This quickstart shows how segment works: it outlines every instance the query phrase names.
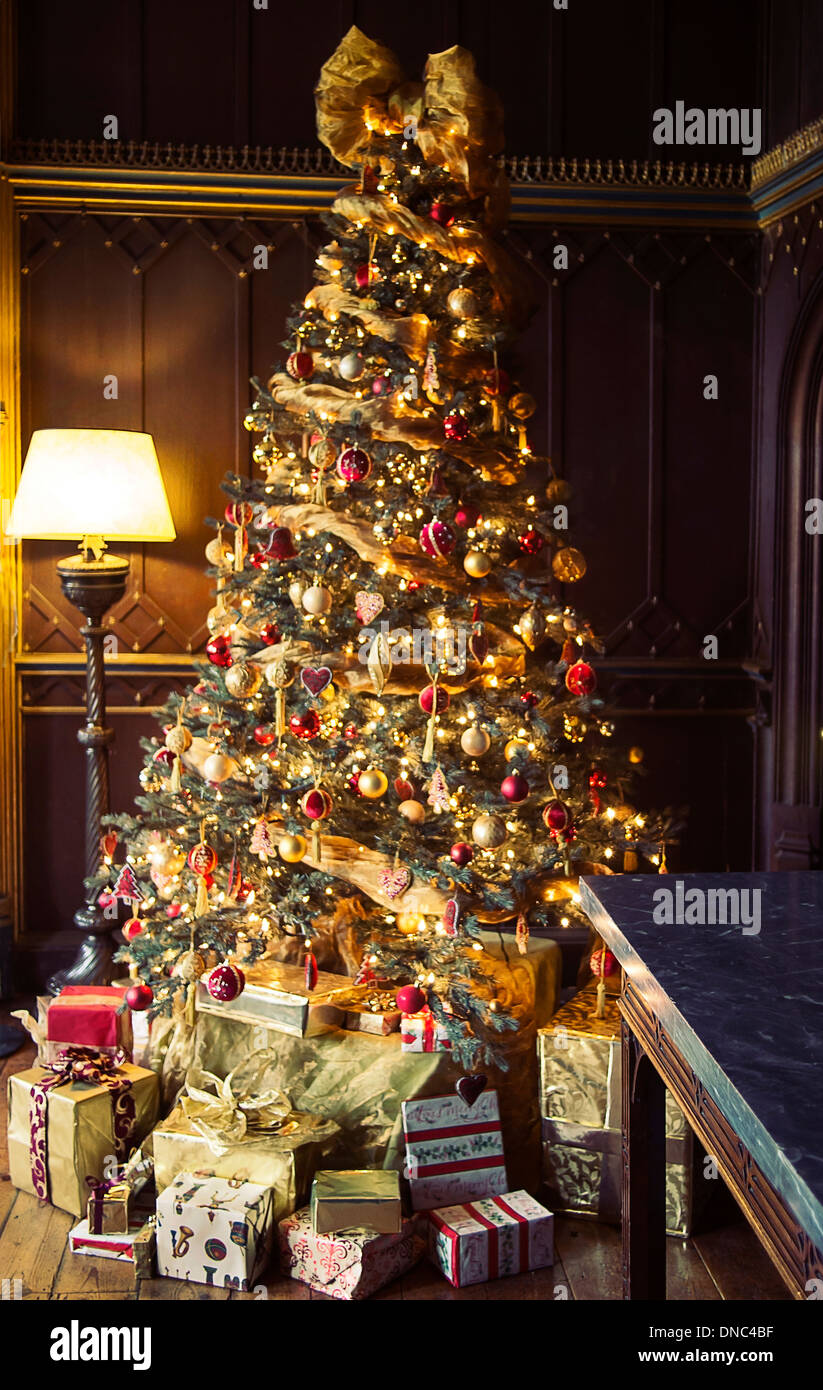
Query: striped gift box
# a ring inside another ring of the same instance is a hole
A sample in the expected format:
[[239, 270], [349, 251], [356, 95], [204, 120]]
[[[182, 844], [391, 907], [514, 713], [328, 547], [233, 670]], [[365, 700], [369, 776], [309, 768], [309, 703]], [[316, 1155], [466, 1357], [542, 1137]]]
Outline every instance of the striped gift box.
[[428, 1248], [430, 1257], [455, 1287], [484, 1282], [506, 1276], [553, 1265], [553, 1215], [526, 1192], [520, 1190], [472, 1202], [438, 1209], [428, 1213]]
[[469, 1106], [456, 1094], [405, 1101], [401, 1105], [406, 1145], [406, 1168], [414, 1210], [425, 1210], [506, 1192], [508, 1186], [497, 1097], [494, 1089], [482, 1093], [474, 1105]]

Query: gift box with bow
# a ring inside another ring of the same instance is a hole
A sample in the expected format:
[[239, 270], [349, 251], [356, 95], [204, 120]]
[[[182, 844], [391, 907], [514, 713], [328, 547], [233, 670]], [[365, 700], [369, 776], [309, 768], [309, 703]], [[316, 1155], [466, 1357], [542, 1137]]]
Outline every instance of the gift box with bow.
[[143, 1189], [153, 1173], [153, 1160], [138, 1148], [125, 1165], [115, 1167], [114, 1172], [109, 1172], [101, 1179], [87, 1178], [89, 1193], [87, 1208], [88, 1229], [92, 1235], [125, 1235], [133, 1223], [132, 1210], [133, 1202]]
[[241, 1178], [273, 1189], [274, 1220], [280, 1220], [308, 1198], [313, 1173], [330, 1152], [340, 1132], [336, 1122], [293, 1110], [287, 1097], [276, 1089], [262, 1089], [252, 1059], [242, 1067], [243, 1079], [238, 1078], [239, 1068], [222, 1080], [209, 1072], [189, 1072], [183, 1093], [171, 1115], [156, 1128], [152, 1136], [157, 1192], [161, 1193], [181, 1171], [206, 1172], [225, 1179]]
[[120, 1054], [132, 1061], [133, 1039], [131, 1012], [124, 1006], [125, 988], [114, 986], [67, 986], [55, 998], [37, 997], [38, 1015], [36, 1020], [25, 1010], [15, 1011], [12, 1016], [20, 1020], [38, 1046], [38, 1061], [55, 1062], [63, 1049], [69, 1046], [84, 1047], [110, 1057]]
[[431, 1010], [427, 1006], [418, 1013], [403, 1015], [401, 1023], [401, 1049], [406, 1052], [430, 1052], [451, 1050], [452, 1044], [446, 1028], [436, 1020]]
[[84, 1214], [88, 1195], [87, 1179], [101, 1180], [113, 1163], [123, 1162], [153, 1126], [157, 1115], [159, 1078], [152, 1072], [82, 1048], [65, 1048], [58, 1061], [11, 1075], [8, 1087], [8, 1139], [10, 1176], [13, 1185], [79, 1217]]

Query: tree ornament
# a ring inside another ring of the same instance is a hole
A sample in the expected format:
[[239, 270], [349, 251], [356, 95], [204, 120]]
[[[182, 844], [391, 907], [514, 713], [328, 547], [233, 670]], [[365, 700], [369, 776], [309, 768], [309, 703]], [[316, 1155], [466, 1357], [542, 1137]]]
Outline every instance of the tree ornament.
[[508, 741], [504, 748], [504, 756], [506, 761], [509, 762], [524, 758], [528, 756], [528, 744], [524, 739], [515, 738]]
[[573, 490], [570, 484], [566, 480], [558, 478], [551, 478], [547, 484], [545, 490], [546, 499], [552, 504], [562, 503], [567, 504], [572, 500], [573, 494]]
[[370, 474], [372, 470], [372, 459], [366, 451], [356, 447], [350, 446], [343, 449], [337, 460], [336, 467], [337, 475], [347, 483], [356, 483], [364, 481]]
[[598, 979], [612, 976], [618, 972], [619, 967], [617, 959], [610, 950], [603, 946], [594, 951], [590, 957], [589, 964], [593, 975]]
[[343, 737], [347, 740], [351, 741], [357, 738], [359, 733], [358, 725], [349, 722], [343, 729]]
[[533, 416], [537, 408], [535, 399], [527, 392], [518, 392], [508, 400], [508, 409], [510, 414], [519, 420], [527, 420]]
[[406, 985], [397, 990], [395, 997], [398, 1009], [404, 1014], [412, 1015], [420, 1012], [427, 1003], [427, 995], [415, 985]]
[[587, 566], [585, 558], [581, 551], [573, 547], [564, 547], [556, 552], [552, 561], [552, 570], [555, 576], [560, 582], [569, 583], [578, 581], [585, 575]]
[[165, 746], [172, 753], [174, 760], [170, 785], [170, 790], [175, 793], [181, 789], [182, 781], [182, 755], [191, 747], [193, 740], [190, 732], [183, 723], [183, 706], [182, 702], [178, 709], [176, 725], [168, 730], [165, 737]]
[[455, 1089], [459, 1097], [471, 1109], [488, 1084], [488, 1077], [482, 1074], [475, 1074], [460, 1077], [455, 1084]]
[[170, 772], [174, 764], [174, 754], [165, 746], [157, 751], [154, 755], [154, 762], [158, 763], [165, 769]]
[[419, 706], [424, 713], [430, 715], [434, 709], [436, 713], [442, 713], [449, 707], [450, 701], [449, 692], [441, 686], [433, 684], [423, 688], [418, 697]]
[[465, 287], [456, 287], [447, 296], [447, 308], [452, 316], [461, 320], [466, 320], [476, 317], [480, 310], [480, 302], [476, 294], [471, 290]]
[[394, 865], [381, 868], [378, 874], [378, 883], [383, 893], [391, 900], [401, 896], [411, 884], [413, 879], [412, 871], [405, 865], [400, 864], [396, 856]]
[[432, 558], [439, 559], [444, 559], [454, 550], [456, 539], [450, 527], [445, 522], [434, 520], [424, 524], [419, 535], [419, 544], [424, 553]]
[[464, 731], [461, 737], [461, 748], [468, 755], [474, 758], [482, 757], [488, 751], [491, 744], [491, 738], [487, 731], [473, 724]]
[[509, 374], [503, 369], [495, 366], [484, 371], [483, 376], [484, 388], [487, 394], [493, 397], [502, 396], [508, 397], [511, 390], [511, 380]]
[[526, 691], [521, 694], [520, 699], [521, 702], [527, 710], [531, 710], [537, 706], [539, 702], [539, 698], [534, 692]]
[[232, 696], [238, 699], [246, 699], [254, 695], [259, 688], [262, 680], [260, 668], [249, 663], [241, 662], [233, 665], [231, 669], [227, 671], [225, 678], [226, 688]]
[[295, 737], [304, 741], [310, 741], [317, 737], [320, 730], [320, 717], [314, 709], [310, 709], [301, 714], [295, 713], [289, 718], [289, 731]]
[[425, 820], [425, 808], [419, 801], [412, 799], [408, 799], [401, 802], [398, 808], [398, 813], [412, 824], [419, 824]]
[[530, 527], [518, 536], [518, 544], [521, 551], [525, 554], [530, 555], [534, 555], [540, 552], [546, 544], [544, 536], [539, 532]]
[[209, 563], [216, 568], [223, 570], [230, 569], [232, 564], [232, 551], [226, 547], [221, 538], [222, 532], [222, 527], [217, 536], [208, 542], [205, 548], [205, 556]]
[[513, 803], [519, 803], [527, 799], [530, 790], [528, 782], [522, 773], [515, 771], [504, 778], [500, 786], [500, 790], [505, 799]]
[[304, 964], [304, 977], [305, 987], [308, 992], [312, 992], [316, 988], [318, 980], [318, 968], [315, 956], [311, 949], [307, 947]]
[[270, 825], [266, 816], [261, 816], [255, 823], [254, 829], [250, 840], [249, 849], [251, 853], [256, 854], [262, 863], [267, 863], [269, 857], [273, 855], [275, 851]]
[[274, 622], [265, 622], [258, 631], [258, 637], [261, 643], [265, 646], [269, 646], [274, 645], [281, 641], [282, 635], [278, 625]]
[[567, 637], [563, 644], [561, 655], [561, 661], [570, 667], [575, 664], [577, 649], [575, 642]]
[[127, 1006], [134, 1012], [142, 1012], [150, 1008], [153, 1002], [153, 992], [150, 986], [144, 983], [136, 982], [126, 990], [125, 999]]
[[468, 640], [468, 647], [470, 655], [477, 664], [482, 665], [485, 661], [489, 651], [489, 641], [483, 622], [474, 621]]
[[282, 837], [278, 842], [277, 851], [281, 859], [288, 863], [296, 863], [302, 860], [308, 848], [308, 841], [301, 834], [290, 834]]
[[384, 599], [379, 593], [364, 591], [358, 591], [355, 595], [355, 615], [361, 624], [368, 625], [377, 617], [384, 607]]
[[600, 769], [594, 768], [590, 773], [588, 778], [593, 807], [595, 814], [599, 814], [601, 809], [601, 799], [599, 793], [607, 784], [608, 778], [606, 772]]
[[460, 906], [457, 898], [450, 898], [446, 903], [443, 911], [442, 920], [443, 927], [446, 935], [450, 937], [455, 937], [458, 932], [458, 928], [460, 917]]
[[172, 973], [174, 977], [182, 979], [185, 983], [192, 983], [201, 977], [205, 972], [207, 967], [203, 956], [198, 951], [191, 949], [180, 956], [174, 966]]
[[206, 987], [212, 998], [219, 1002], [230, 1002], [236, 998], [243, 992], [245, 985], [245, 977], [241, 969], [233, 964], [225, 962], [211, 971], [206, 982]]
[[131, 865], [127, 863], [120, 869], [111, 892], [111, 898], [135, 903], [139, 903], [144, 900], [144, 894], [137, 881]]
[[474, 852], [470, 844], [463, 842], [458, 842], [451, 846], [449, 853], [452, 861], [459, 867], [464, 867], [471, 862]]
[[545, 639], [547, 634], [547, 625], [543, 612], [536, 604], [532, 604], [521, 617], [519, 623], [520, 635], [523, 641], [530, 651], [535, 651]]
[[268, 542], [265, 548], [265, 553], [268, 558], [279, 560], [293, 558], [297, 553], [294, 547], [292, 534], [288, 527], [277, 526], [272, 528]]
[[448, 414], [443, 421], [443, 429], [446, 440], [459, 443], [465, 440], [469, 434], [470, 430], [469, 422], [458, 412], [454, 411]]
[[596, 672], [586, 661], [579, 660], [569, 667], [566, 673], [565, 684], [569, 691], [576, 696], [588, 696], [594, 691], [597, 685]]
[[437, 813], [449, 810], [449, 798], [448, 785], [444, 774], [441, 768], [437, 765], [429, 783], [427, 801]]
[[341, 378], [347, 381], [354, 381], [359, 379], [363, 372], [364, 368], [364, 364], [362, 356], [356, 352], [352, 352], [347, 354], [341, 358], [338, 364], [338, 371]]
[[518, 952], [522, 955], [526, 955], [528, 950], [529, 930], [528, 921], [525, 913], [520, 913], [517, 919], [515, 933], [515, 941]]
[[313, 697], [318, 698], [331, 685], [333, 676], [332, 670], [327, 665], [319, 668], [309, 667], [304, 667], [300, 673], [301, 682], [305, 688]]
[[188, 866], [198, 878], [196, 900], [194, 914], [195, 918], [202, 916], [208, 911], [208, 893], [209, 881], [217, 862], [217, 855], [213, 848], [204, 839], [204, 827], [201, 823], [201, 840], [193, 846], [188, 855]]
[[231, 652], [231, 641], [228, 634], [223, 633], [215, 636], [207, 643], [205, 649], [207, 658], [215, 665], [222, 668], [230, 668], [233, 663]]
[[251, 504], [246, 502], [228, 503], [225, 512], [226, 520], [235, 527], [234, 542], [233, 565], [235, 571], [239, 573], [243, 570], [247, 547], [247, 537], [246, 528], [254, 518], [254, 510]]
[[131, 940], [143, 933], [144, 925], [138, 917], [133, 917], [124, 924], [122, 930], [126, 940]]
[[492, 814], [483, 814], [474, 821], [472, 828], [472, 836], [475, 843], [483, 849], [496, 849], [503, 845], [507, 838], [507, 832], [505, 824], [499, 816]]
[[302, 596], [302, 605], [305, 611], [314, 616], [324, 614], [331, 609], [333, 600], [331, 592], [326, 587], [316, 584], [306, 589]]
[[357, 267], [355, 271], [355, 281], [358, 288], [365, 288], [376, 281], [380, 278], [378, 268], [371, 262], [367, 264], [362, 264]]
[[454, 222], [455, 214], [451, 206], [439, 200], [432, 201], [432, 203], [429, 216], [441, 226], [449, 226]]
[[362, 795], [369, 799], [374, 800], [378, 799], [384, 795], [388, 787], [388, 779], [381, 769], [371, 767], [360, 774], [358, 781], [358, 789]]
[[412, 782], [404, 778], [397, 778], [394, 782], [394, 790], [401, 801], [409, 800], [415, 797], [415, 788]]
[[289, 585], [288, 594], [290, 600], [295, 608], [302, 609], [302, 599], [307, 587], [308, 587], [303, 580], [295, 580]]
[[313, 374], [314, 366], [313, 356], [310, 352], [302, 351], [295, 351], [290, 354], [286, 362], [286, 372], [296, 381], [309, 380]]
[[380, 397], [390, 395], [392, 390], [391, 378], [387, 375], [383, 374], [375, 377], [372, 383], [371, 388], [373, 395]]
[[219, 784], [229, 779], [236, 770], [236, 765], [233, 760], [224, 754], [215, 751], [205, 759], [202, 766], [203, 779], [211, 783]]
[[644, 758], [644, 751], [640, 746], [635, 746], [630, 748], [628, 756], [629, 760], [632, 764], [641, 764]]
[[476, 549], [471, 549], [465, 555], [463, 565], [466, 572], [471, 578], [481, 579], [487, 576], [492, 568], [492, 563], [486, 552]]
[[555, 798], [547, 804], [542, 813], [542, 818], [547, 828], [554, 833], [565, 831], [571, 825], [571, 813], [569, 807], [560, 800]]
[[142, 790], [148, 794], [156, 794], [161, 788], [162, 782], [159, 776], [155, 773], [151, 767], [144, 767], [139, 772], [138, 777]]
[[306, 792], [301, 801], [301, 808], [308, 818], [314, 821], [318, 821], [327, 818], [333, 809], [333, 802], [331, 797], [325, 789], [316, 787]]
[[472, 503], [466, 502], [461, 502], [455, 512], [454, 519], [455, 524], [462, 529], [470, 529], [476, 527], [481, 518], [480, 509]]

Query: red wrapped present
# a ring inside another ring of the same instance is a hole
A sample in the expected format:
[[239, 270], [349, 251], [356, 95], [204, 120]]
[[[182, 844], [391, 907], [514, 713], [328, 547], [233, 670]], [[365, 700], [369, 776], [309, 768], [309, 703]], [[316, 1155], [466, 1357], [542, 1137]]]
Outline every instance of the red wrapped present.
[[120, 1050], [131, 1058], [133, 1047], [131, 1015], [128, 1009], [118, 1013], [124, 1002], [125, 989], [113, 986], [69, 986], [49, 1003], [46, 1021], [46, 1059], [52, 1062], [66, 1045], [93, 1048], [96, 1052], [111, 1055]]
[[546, 1267], [553, 1265], [553, 1215], [525, 1191], [521, 1190], [429, 1212], [429, 1256], [456, 1288]]

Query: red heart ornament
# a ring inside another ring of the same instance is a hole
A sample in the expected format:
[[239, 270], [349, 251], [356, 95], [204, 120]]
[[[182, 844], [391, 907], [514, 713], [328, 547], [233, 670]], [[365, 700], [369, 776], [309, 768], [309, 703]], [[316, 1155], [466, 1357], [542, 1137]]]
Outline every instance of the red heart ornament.
[[332, 680], [333, 674], [330, 668], [324, 666], [319, 668], [306, 667], [301, 670], [300, 677], [302, 683], [312, 696], [317, 697], [328, 687]]
[[473, 1075], [460, 1077], [456, 1083], [455, 1089], [459, 1097], [470, 1107], [474, 1105], [488, 1084], [488, 1077], [484, 1074]]
[[397, 778], [394, 782], [394, 788], [397, 795], [401, 801], [410, 800], [414, 798], [414, 785], [409, 781], [402, 778]]

